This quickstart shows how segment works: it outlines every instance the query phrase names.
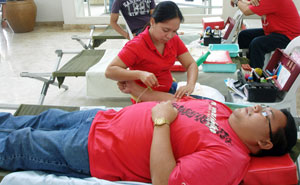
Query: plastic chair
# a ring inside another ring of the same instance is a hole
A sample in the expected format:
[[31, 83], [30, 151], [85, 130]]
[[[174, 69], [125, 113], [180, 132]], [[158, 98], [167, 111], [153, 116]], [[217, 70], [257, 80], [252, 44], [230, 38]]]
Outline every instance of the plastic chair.
[[[300, 47], [300, 36], [299, 36], [295, 38], [288, 44], [288, 45], [284, 50], [285, 53], [289, 55], [293, 52], [293, 49], [297, 48], [295, 47]], [[265, 58], [264, 65], [263, 69], [265, 69], [266, 66], [274, 52], [270, 52], [270, 53], [265, 54]]]
[[[298, 76], [289, 90], [285, 95], [282, 101], [278, 102], [270, 103], [263, 103], [266, 105], [273, 106], [271, 107], [276, 107], [277, 109], [286, 108], [291, 112], [294, 117], [297, 117], [296, 97], [296, 95], [297, 91], [300, 86], [300, 74], [298, 74]], [[291, 54], [294, 50], [296, 47], [300, 47], [300, 36], [299, 36], [295, 38], [288, 44], [288, 45], [284, 51], [286, 54], [291, 55]], [[300, 61], [297, 62], [300, 63]]]
[[[299, 73], [297, 77], [295, 80], [289, 90], [283, 95], [283, 99], [281, 101], [275, 102], [269, 103], [271, 102], [260, 102], [259, 104], [262, 104], [267, 106], [274, 107], [277, 109], [288, 109], [294, 117], [298, 117], [297, 112], [296, 99], [296, 95], [297, 91], [300, 86], [300, 75]], [[300, 36], [297, 37], [291, 41], [284, 51], [286, 54], [291, 55], [291, 54], [294, 50], [296, 48], [300, 47]], [[257, 102], [249, 102], [245, 100], [241, 100], [241, 98], [237, 98], [234, 94], [230, 93], [230, 97], [228, 97], [233, 99], [231, 100], [235, 103], [239, 102], [240, 103], [250, 104], [251, 105], [258, 104]], [[300, 63], [300, 61], [297, 62]]]

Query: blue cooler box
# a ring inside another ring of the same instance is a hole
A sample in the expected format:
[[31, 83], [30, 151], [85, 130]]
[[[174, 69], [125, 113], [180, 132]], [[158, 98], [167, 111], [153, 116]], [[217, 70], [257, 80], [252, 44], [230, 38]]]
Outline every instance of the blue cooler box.
[[210, 51], [219, 50], [225, 50], [229, 51], [230, 57], [237, 57], [239, 52], [239, 48], [238, 44], [211, 44], [209, 45], [209, 49]]
[[231, 63], [233, 64], [202, 64], [202, 71], [205, 72], [211, 72], [228, 73], [233, 73], [235, 72], [237, 67], [235, 63]]

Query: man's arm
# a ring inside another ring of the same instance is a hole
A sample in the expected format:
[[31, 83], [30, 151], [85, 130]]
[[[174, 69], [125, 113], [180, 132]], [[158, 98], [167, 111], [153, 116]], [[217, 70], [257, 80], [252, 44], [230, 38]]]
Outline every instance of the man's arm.
[[[243, 14], [247, 16], [252, 15], [255, 13], [249, 8], [250, 4], [250, 2], [246, 0], [238, 0], [237, 3], [237, 7], [241, 10]], [[231, 0], [231, 3], [234, 3], [235, 1], [236, 0]]]
[[154, 128], [151, 148], [150, 153], [150, 170], [152, 182], [153, 185], [168, 185], [169, 177], [176, 165], [175, 157], [174, 156], [170, 139], [170, 124], [176, 119], [178, 112], [172, 105], [170, 101], [166, 102], [162, 102], [154, 107], [152, 109], [152, 119], [154, 123]]
[[129, 35], [129, 34], [120, 27], [117, 23], [118, 22], [119, 14], [117, 13], [111, 13], [110, 18], [110, 24], [114, 30], [115, 30], [127, 39], [130, 40]]
[[120, 90], [124, 93], [130, 94], [139, 100], [138, 101], [138, 102], [143, 101], [141, 102], [152, 101], [166, 101], [168, 100], [175, 101], [177, 100], [174, 95], [166, 92], [156, 91], [155, 91], [150, 88], [145, 88], [140, 86], [133, 81], [128, 81], [124, 82], [118, 82], [118, 86]]

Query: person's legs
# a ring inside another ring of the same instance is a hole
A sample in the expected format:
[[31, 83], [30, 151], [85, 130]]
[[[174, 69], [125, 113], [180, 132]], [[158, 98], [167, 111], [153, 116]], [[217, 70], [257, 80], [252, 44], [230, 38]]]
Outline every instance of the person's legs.
[[114, 0], [109, 0], [109, 13], [111, 13], [112, 6], [114, 2]]
[[264, 34], [264, 33], [263, 29], [247, 29], [242, 31], [241, 31], [238, 36], [238, 40], [239, 48], [242, 49], [248, 49], [250, 44], [254, 38], [258, 37], [259, 36], [263, 36]]
[[[58, 109], [50, 109], [47, 111], [45, 111], [38, 115], [13, 116], [9, 113], [0, 113], [0, 128], [20, 129], [21, 128], [29, 127], [37, 129], [62, 130], [68, 128], [73, 127], [77, 124], [80, 124], [80, 121], [85, 114], [86, 114], [85, 111], [81, 111], [69, 112]], [[88, 111], [92, 111], [94, 110], [90, 110]]]
[[8, 114], [0, 113], [0, 166], [1, 168], [14, 171], [18, 169], [31, 170], [41, 170], [50, 172], [61, 175], [80, 177], [85, 177], [90, 176], [87, 145], [90, 126], [94, 117], [99, 110], [93, 108], [93, 110], [73, 112], [69, 113], [58, 110], [50, 110], [45, 112], [38, 116], [24, 116], [14, 117]]
[[261, 36], [254, 38], [250, 44], [249, 48], [250, 62], [250, 66], [254, 68], [263, 68], [264, 64], [265, 56], [265, 54], [273, 51], [277, 48], [278, 48], [282, 49], [286, 47], [290, 41], [290, 39], [284, 35], [276, 33], [272, 33], [270, 34], [265, 36]]
[[170, 88], [168, 93], [175, 94], [177, 89], [178, 84], [176, 83], [178, 82], [172, 82], [172, 84], [171, 88]]

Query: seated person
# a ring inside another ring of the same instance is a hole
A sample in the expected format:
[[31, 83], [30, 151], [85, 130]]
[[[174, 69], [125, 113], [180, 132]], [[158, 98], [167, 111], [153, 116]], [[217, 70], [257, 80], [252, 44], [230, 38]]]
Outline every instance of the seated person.
[[291, 40], [300, 35], [300, 19], [299, 14], [293, 0], [253, 0], [249, 1], [245, 0], [231, 0], [231, 4], [237, 6], [246, 16], [254, 14], [261, 16], [261, 18], [263, 29], [247, 29], [240, 32], [238, 36], [238, 41], [240, 49], [249, 49], [250, 66], [254, 68], [263, 68], [265, 58], [265, 54], [273, 51], [277, 48], [285, 49]]
[[[180, 22], [183, 22], [183, 17], [178, 7], [174, 2], [168, 1], [163, 1], [157, 5], [151, 17], [149, 26], [140, 34], [126, 44], [115, 59], [114, 58], [107, 68], [105, 74], [107, 78], [122, 82], [122, 81], [135, 80], [140, 85], [144, 87], [149, 87], [157, 91], [168, 92], [175, 93], [176, 98], [180, 98], [185, 94], [191, 94], [195, 87], [196, 81], [198, 77], [198, 66], [186, 47], [176, 33], [180, 26]], [[170, 69], [174, 64], [177, 59], [184, 66], [187, 71], [187, 84], [181, 87], [176, 91], [177, 86], [173, 84], [173, 80]], [[127, 70], [128, 67], [131, 70]]]
[[130, 40], [129, 35], [129, 33], [128, 33], [124, 30], [117, 24], [119, 16], [119, 11], [121, 11], [133, 35], [136, 35], [141, 32], [141, 31], [149, 21], [152, 13], [155, 6], [155, 4], [154, 0], [143, 0], [139, 1], [121, 0], [114, 0], [111, 10], [110, 20], [110, 24], [112, 27], [114, 29], [123, 36], [129, 40]]
[[[263, 156], [268, 155], [282, 155], [290, 151], [297, 141], [297, 132], [294, 120], [288, 111], [258, 106], [237, 109], [233, 112], [225, 105], [217, 101], [190, 99], [186, 98], [180, 101], [156, 102], [146, 102], [128, 106], [117, 112], [113, 110], [101, 110], [95, 109], [70, 113], [55, 109], [51, 109], [36, 116], [21, 116], [15, 117], [8, 113], [0, 113], [0, 168], [8, 170], [42, 170], [50, 173], [78, 177], [86, 177], [90, 176], [113, 181], [128, 181], [151, 182], [155, 185], [180, 184], [198, 185], [203, 184], [208, 185], [225, 184], [236, 185], [240, 183], [247, 171], [251, 155]], [[165, 94], [171, 99], [176, 98], [172, 94], [156, 91], [146, 91], [146, 93], [154, 93]], [[137, 86], [137, 89], [144, 91], [142, 87]]]

